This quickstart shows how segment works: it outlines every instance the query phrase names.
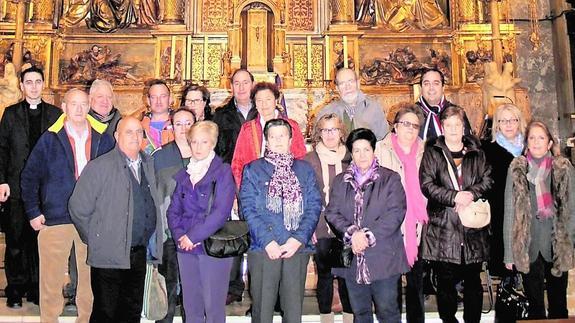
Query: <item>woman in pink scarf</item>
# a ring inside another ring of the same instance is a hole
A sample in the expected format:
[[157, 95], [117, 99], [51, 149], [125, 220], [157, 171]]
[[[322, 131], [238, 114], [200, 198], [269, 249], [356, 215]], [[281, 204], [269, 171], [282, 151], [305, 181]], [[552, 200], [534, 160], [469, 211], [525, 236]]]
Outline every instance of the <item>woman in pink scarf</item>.
[[400, 174], [406, 195], [407, 205], [407, 212], [402, 226], [402, 230], [408, 263], [412, 269], [406, 275], [407, 280], [406, 297], [406, 313], [408, 322], [423, 322], [425, 314], [423, 288], [423, 262], [418, 256], [418, 247], [420, 242], [422, 226], [427, 222], [426, 200], [421, 192], [419, 180], [419, 169], [425, 145], [418, 135], [424, 117], [420, 109], [414, 105], [409, 105], [401, 108], [394, 117], [392, 132], [387, 135], [383, 140], [378, 142], [376, 146], [375, 154], [379, 161], [381, 166], [386, 167]]

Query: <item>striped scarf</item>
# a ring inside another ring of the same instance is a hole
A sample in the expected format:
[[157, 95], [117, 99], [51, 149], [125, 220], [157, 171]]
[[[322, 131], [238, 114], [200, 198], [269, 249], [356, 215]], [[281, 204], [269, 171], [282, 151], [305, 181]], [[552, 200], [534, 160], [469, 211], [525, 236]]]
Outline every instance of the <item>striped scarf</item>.
[[553, 198], [548, 185], [546, 185], [546, 179], [549, 177], [552, 167], [553, 158], [549, 152], [538, 163], [528, 150], [527, 155], [527, 159], [529, 166], [529, 170], [527, 176], [528, 181], [533, 184], [534, 184], [536, 192], [537, 207], [538, 211], [537, 217], [541, 219], [547, 219], [553, 215]]

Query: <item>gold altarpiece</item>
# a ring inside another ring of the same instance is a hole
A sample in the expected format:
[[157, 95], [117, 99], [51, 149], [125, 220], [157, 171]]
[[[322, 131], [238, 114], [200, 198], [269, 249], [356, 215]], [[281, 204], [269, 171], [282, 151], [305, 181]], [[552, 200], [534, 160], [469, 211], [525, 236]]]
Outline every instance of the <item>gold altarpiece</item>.
[[[348, 66], [356, 70], [361, 80], [363, 90], [380, 101], [387, 111], [401, 102], [412, 101], [417, 92], [417, 72], [424, 67], [437, 67], [446, 74], [447, 91], [452, 101], [463, 102], [471, 117], [479, 124], [482, 115], [480, 84], [483, 78], [483, 64], [491, 59], [491, 15], [484, 0], [416, 0], [408, 2], [389, 0], [228, 0], [201, 1], [169, 0], [116, 1], [116, 7], [104, 0], [27, 0], [23, 40], [25, 57], [24, 63], [41, 65], [46, 71], [48, 88], [47, 93], [56, 103], [67, 88], [87, 85], [94, 78], [105, 78], [113, 84], [118, 94], [118, 107], [127, 113], [143, 107], [142, 90], [144, 82], [152, 77], [168, 79], [176, 94], [186, 82], [203, 83], [213, 90], [216, 105], [229, 95], [229, 75], [239, 67], [251, 69], [259, 80], [275, 81], [277, 75], [281, 79], [289, 110], [292, 106], [304, 125], [306, 109], [318, 109], [335, 96], [331, 82], [338, 67]], [[16, 0], [0, 0], [0, 74], [5, 61], [10, 59], [10, 47], [15, 37]], [[498, 2], [505, 61], [516, 61], [515, 38], [518, 32], [508, 18], [509, 1]], [[528, 104], [526, 91], [518, 89], [517, 102], [526, 108]], [[98, 16], [99, 12], [108, 12], [109, 16]], [[375, 10], [361, 11], [366, 5]], [[95, 6], [101, 6], [99, 11], [92, 11]]]

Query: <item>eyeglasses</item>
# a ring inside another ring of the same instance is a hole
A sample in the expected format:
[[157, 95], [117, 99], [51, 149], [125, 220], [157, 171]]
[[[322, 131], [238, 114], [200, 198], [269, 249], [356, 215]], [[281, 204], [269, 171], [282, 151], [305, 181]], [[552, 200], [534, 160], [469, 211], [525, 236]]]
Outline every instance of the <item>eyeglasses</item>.
[[502, 119], [498, 120], [499, 125], [500, 124], [507, 125], [509, 124], [514, 125], [518, 123], [519, 121], [520, 120], [516, 118], [514, 119]]
[[412, 128], [415, 130], [419, 130], [421, 126], [419, 124], [408, 122], [410, 121], [398, 121], [397, 124], [401, 124], [403, 126], [407, 128], [411, 127]]
[[319, 130], [322, 132], [320, 133], [325, 134], [335, 134], [339, 133], [340, 129], [338, 128], [324, 128]]
[[189, 104], [193, 105], [198, 104], [204, 101], [203, 99], [185, 99], [185, 103], [188, 104]]
[[193, 124], [193, 122], [189, 121], [185, 122], [178, 122], [174, 123], [174, 126], [177, 127], [191, 127]]

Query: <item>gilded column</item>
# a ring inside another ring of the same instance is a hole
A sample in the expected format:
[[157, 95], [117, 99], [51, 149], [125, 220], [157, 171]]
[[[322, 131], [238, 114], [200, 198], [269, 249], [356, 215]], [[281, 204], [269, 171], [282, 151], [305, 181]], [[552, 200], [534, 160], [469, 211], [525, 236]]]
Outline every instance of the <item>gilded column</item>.
[[464, 0], [458, 3], [459, 15], [459, 22], [466, 23], [472, 23], [477, 21], [477, 15], [478, 17], [477, 8], [477, 0]]
[[165, 0], [165, 4], [164, 15], [162, 21], [163, 24], [184, 24], [184, 10], [185, 4], [183, 0]]
[[33, 9], [32, 22], [51, 22], [53, 18], [54, 8], [54, 1], [50, 0], [33, 0]]
[[330, 0], [331, 14], [331, 24], [353, 24], [355, 20], [354, 17], [354, 0]]

